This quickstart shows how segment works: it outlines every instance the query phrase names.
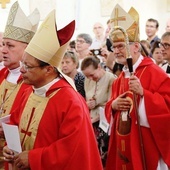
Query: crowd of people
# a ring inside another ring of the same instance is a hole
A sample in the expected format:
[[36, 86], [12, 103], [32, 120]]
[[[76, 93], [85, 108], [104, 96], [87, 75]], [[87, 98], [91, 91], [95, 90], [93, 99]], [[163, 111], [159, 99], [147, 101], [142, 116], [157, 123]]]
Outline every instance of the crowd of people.
[[[11, 7], [4, 33], [0, 32], [0, 170], [22, 169], [39, 170], [74, 170], [154, 170], [170, 170], [170, 132], [169, 128], [170, 116], [170, 41], [169, 20], [164, 34], [159, 38], [157, 34], [159, 27], [159, 23], [156, 19], [150, 18], [146, 21], [146, 30], [147, 39], [140, 40], [139, 25], [139, 14], [133, 7], [127, 12], [117, 4], [113, 9], [110, 18], [106, 23], [107, 29], [99, 22], [94, 23], [93, 28], [94, 37], [87, 33], [81, 33], [77, 35], [75, 40], [71, 39], [75, 29], [75, 20], [58, 31], [55, 15], [55, 10], [52, 10], [38, 28], [40, 17], [39, 11], [36, 9], [27, 17], [20, 7], [17, 1]], [[22, 150], [19, 154], [8, 142], [4, 129], [3, 123], [17, 126]], [[10, 115], [8, 122], [3, 122], [4, 117]]]

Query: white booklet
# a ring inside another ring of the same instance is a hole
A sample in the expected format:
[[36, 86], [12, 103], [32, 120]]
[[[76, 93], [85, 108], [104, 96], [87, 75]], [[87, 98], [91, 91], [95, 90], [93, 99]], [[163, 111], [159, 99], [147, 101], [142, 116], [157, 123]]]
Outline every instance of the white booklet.
[[100, 118], [99, 127], [106, 133], [108, 133], [109, 125], [109, 124], [106, 119], [104, 111], [104, 108], [100, 107], [99, 108], [99, 114]]
[[8, 148], [14, 151], [14, 153], [21, 153], [22, 151], [21, 146], [19, 133], [18, 126], [14, 125], [10, 125], [2, 122], [2, 125], [4, 133]]

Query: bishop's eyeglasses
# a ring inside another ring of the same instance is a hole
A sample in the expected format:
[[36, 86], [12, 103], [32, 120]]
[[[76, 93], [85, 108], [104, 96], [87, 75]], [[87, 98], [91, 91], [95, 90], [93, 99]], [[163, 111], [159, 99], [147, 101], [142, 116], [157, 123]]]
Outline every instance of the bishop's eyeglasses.
[[117, 47], [117, 50], [121, 51], [122, 50], [126, 47], [125, 46], [124, 44], [120, 44], [116, 46], [111, 46], [111, 50], [114, 51]]
[[41, 66], [29, 66], [22, 62], [21, 64], [21, 68], [22, 66], [25, 71], [29, 71], [31, 69], [38, 67], [43, 67]]
[[[121, 44], [117, 45], [112, 45], [111, 48], [112, 52], [113, 51], [117, 48], [117, 50], [121, 51], [122, 50], [124, 49], [126, 45], [124, 44]], [[135, 42], [129, 42], [129, 45], [131, 45]]]

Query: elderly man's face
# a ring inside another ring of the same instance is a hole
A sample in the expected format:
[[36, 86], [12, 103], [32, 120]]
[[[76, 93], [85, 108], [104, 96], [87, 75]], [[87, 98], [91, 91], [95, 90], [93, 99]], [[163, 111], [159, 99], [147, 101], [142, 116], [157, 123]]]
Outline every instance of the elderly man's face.
[[25, 49], [27, 46], [27, 44], [22, 42], [17, 41], [10, 39], [4, 39], [3, 41], [3, 45], [2, 50], [3, 56], [4, 66], [8, 67], [10, 69], [14, 69], [18, 67], [19, 67], [20, 63], [21, 60]]
[[112, 50], [116, 59], [116, 62], [124, 65], [126, 64], [126, 49], [125, 42], [114, 42], [112, 45]]
[[[133, 65], [136, 62], [139, 56], [135, 54], [138, 53], [139, 53], [140, 49], [140, 46], [138, 42], [129, 42], [129, 46], [127, 47], [125, 43], [126, 42], [114, 42], [112, 45], [112, 50], [116, 59], [116, 62], [124, 65], [127, 65], [127, 57], [130, 57], [131, 56], [133, 60]], [[127, 54], [127, 49], [129, 49], [129, 53], [131, 54]]]

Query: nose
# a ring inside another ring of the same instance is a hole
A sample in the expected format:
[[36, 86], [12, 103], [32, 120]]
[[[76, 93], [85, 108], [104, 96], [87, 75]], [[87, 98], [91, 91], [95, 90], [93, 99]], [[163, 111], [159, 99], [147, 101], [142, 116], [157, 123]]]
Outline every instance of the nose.
[[23, 73], [28, 72], [24, 69], [24, 65], [21, 65], [20, 72]]
[[119, 48], [117, 47], [114, 48], [114, 53], [116, 53], [116, 54], [120, 52]]

